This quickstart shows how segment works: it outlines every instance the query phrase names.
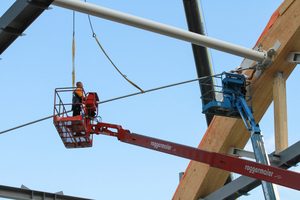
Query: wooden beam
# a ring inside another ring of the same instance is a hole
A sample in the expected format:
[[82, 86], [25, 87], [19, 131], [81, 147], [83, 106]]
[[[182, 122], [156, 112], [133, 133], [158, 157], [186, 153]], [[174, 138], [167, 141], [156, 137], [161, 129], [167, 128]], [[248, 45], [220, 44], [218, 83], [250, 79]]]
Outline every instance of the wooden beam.
[[273, 85], [274, 113], [275, 136], [275, 150], [277, 153], [281, 152], [287, 148], [288, 148], [288, 139], [287, 118], [287, 114], [286, 93], [286, 85], [284, 77], [284, 74], [278, 71], [274, 77]]
[[[289, 63], [285, 61], [286, 58], [291, 51], [300, 52], [300, 1], [286, 0], [275, 12], [270, 21], [263, 34], [257, 43], [257, 46], [261, 46], [266, 51], [273, 46], [278, 40], [281, 44], [270, 67], [263, 71], [259, 78], [253, 77], [251, 87], [253, 102], [254, 116], [257, 123], [259, 122], [270, 105], [273, 100], [273, 84], [274, 76], [278, 70], [284, 73], [284, 78], [287, 79], [295, 67], [296, 63]], [[216, 190], [222, 187], [229, 174], [229, 172], [209, 167], [208, 165], [191, 161], [173, 197], [176, 200], [188, 200], [202, 198], [210, 194]], [[215, 116], [199, 145], [199, 148], [226, 154], [230, 146], [244, 148], [250, 137], [250, 132], [246, 130], [245, 126], [242, 120], [238, 119]]]

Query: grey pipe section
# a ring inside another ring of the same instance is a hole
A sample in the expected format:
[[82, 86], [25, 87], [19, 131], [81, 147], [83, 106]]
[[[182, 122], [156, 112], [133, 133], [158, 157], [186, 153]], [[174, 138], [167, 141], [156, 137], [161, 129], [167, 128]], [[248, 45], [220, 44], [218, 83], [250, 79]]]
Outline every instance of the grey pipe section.
[[[184, 7], [189, 31], [203, 35], [205, 35], [205, 31], [203, 23], [201, 11], [200, 4], [198, 0], [183, 0]], [[213, 75], [212, 68], [208, 51], [208, 48], [198, 45], [192, 44], [193, 53], [198, 77], [209, 76]], [[200, 80], [199, 85], [202, 98], [203, 96], [202, 103], [203, 106], [210, 102], [211, 100], [215, 99], [214, 88], [214, 82], [213, 77], [207, 79], [206, 84], [201, 84]], [[208, 127], [215, 115], [206, 113], [205, 115], [206, 117]]]
[[265, 57], [265, 53], [257, 51], [243, 47], [219, 40], [205, 36], [185, 30], [160, 23], [128, 14], [117, 11], [77, 0], [56, 0], [51, 4], [61, 7], [83, 13], [91, 15], [113, 21], [131, 26], [160, 34], [171, 37], [198, 45], [203, 46], [224, 52], [252, 60], [262, 63]]

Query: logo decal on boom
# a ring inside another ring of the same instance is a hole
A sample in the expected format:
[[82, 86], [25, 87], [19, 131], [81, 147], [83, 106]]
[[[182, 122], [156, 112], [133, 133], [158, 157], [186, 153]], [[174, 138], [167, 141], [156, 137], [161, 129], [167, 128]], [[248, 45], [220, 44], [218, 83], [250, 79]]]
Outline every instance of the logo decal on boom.
[[151, 141], [151, 144], [149, 144], [155, 148], [153, 149], [162, 148], [167, 150], [171, 150], [172, 148], [172, 146], [163, 144], [161, 143], [159, 143]]
[[253, 173], [251, 174], [257, 173], [272, 177], [273, 176], [273, 172], [271, 171], [269, 171], [269, 169], [266, 170], [259, 168], [246, 165], [245, 166], [245, 170], [249, 171], [249, 173]]

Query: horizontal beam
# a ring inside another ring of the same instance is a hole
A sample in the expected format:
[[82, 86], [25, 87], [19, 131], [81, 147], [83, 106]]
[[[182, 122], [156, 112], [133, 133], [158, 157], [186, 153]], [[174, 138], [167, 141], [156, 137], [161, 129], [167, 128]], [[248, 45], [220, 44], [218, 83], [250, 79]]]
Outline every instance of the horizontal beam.
[[266, 57], [265, 53], [257, 51], [243, 47], [219, 40], [205, 36], [185, 30], [167, 25], [146, 19], [135, 16], [117, 11], [92, 4], [77, 0], [56, 0], [51, 4], [61, 7], [83, 13], [91, 15], [124, 24], [145, 30], [174, 38], [188, 42], [198, 45], [203, 46], [224, 52], [252, 60], [262, 63]]
[[245, 157], [255, 159], [255, 156], [253, 152], [247, 151], [246, 150], [234, 147], [230, 147], [227, 153], [229, 155], [233, 155], [239, 157]]
[[38, 0], [34, 1], [30, 0], [26, 1], [27, 0], [18, 0], [1, 16], [0, 21], [0, 55], [20, 36], [22, 36], [24, 31], [29, 27], [34, 20], [40, 16], [43, 12], [54, 0]]

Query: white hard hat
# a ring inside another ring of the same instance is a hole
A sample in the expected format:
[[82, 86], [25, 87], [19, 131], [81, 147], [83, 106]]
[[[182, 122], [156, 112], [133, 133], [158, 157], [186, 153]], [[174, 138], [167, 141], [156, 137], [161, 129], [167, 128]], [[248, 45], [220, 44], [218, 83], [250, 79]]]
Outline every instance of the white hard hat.
[[235, 70], [236, 71], [241, 70], [243, 68], [241, 66], [237, 66]]

